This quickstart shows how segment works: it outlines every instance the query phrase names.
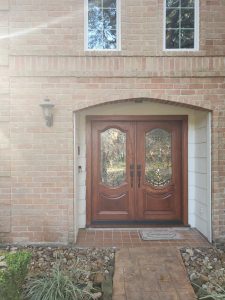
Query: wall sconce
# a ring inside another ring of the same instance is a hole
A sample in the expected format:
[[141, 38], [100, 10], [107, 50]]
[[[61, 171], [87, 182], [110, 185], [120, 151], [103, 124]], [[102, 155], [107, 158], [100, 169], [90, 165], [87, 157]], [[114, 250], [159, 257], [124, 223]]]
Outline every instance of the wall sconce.
[[42, 107], [43, 111], [44, 118], [46, 122], [46, 124], [49, 128], [50, 127], [53, 125], [53, 109], [55, 105], [52, 103], [51, 103], [49, 99], [45, 99], [43, 103], [39, 105]]

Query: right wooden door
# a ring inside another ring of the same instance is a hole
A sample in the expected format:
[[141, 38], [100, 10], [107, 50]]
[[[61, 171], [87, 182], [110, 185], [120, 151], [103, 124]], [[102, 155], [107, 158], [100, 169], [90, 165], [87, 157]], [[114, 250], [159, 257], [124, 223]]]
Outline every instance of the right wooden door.
[[156, 221], [157, 223], [169, 221], [182, 221], [182, 139], [181, 122], [177, 121], [154, 121], [150, 122], [138, 122], [136, 126], [136, 183], [136, 199], [137, 219], [144, 221]]

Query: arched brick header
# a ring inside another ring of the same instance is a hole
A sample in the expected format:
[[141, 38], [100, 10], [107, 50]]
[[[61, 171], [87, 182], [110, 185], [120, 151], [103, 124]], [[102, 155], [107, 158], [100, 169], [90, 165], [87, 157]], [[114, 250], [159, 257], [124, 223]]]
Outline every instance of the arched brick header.
[[124, 99], [120, 99], [110, 100], [112, 99], [103, 102], [97, 101], [94, 103], [82, 103], [82, 106], [86, 105], [84, 106], [86, 107], [80, 107], [75, 109], [74, 112], [76, 112], [84, 110], [88, 108], [95, 107], [112, 104], [121, 103], [128, 102], [126, 103], [132, 102], [141, 103], [146, 101], [156, 103], [171, 105], [175, 106], [184, 107], [191, 109], [207, 111], [209, 111], [209, 112], [213, 110], [211, 106], [212, 105], [207, 105], [203, 102], [199, 103], [198, 105], [194, 105], [190, 103], [181, 102], [169, 100], [167, 99], [140, 97], [133, 97], [135, 98]]

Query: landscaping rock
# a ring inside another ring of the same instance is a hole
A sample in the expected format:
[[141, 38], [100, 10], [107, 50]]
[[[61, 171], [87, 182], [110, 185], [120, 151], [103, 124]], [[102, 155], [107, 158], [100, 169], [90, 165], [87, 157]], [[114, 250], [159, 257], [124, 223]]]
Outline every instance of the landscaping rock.
[[3, 268], [7, 268], [7, 263], [3, 261], [1, 261], [0, 264], [0, 269]]
[[105, 280], [105, 276], [101, 273], [99, 272], [95, 274], [94, 278], [94, 282], [98, 284], [103, 282]]
[[185, 248], [181, 249], [181, 253], [191, 282], [196, 293], [199, 297], [202, 296], [218, 292], [222, 292], [220, 287], [225, 287], [225, 252], [216, 248], [212, 247], [206, 248]]
[[92, 299], [95, 300], [100, 299], [102, 295], [102, 293], [100, 292], [96, 293], [95, 292], [92, 296]]
[[[57, 247], [58, 248], [50, 247], [36, 247], [32, 246], [22, 247], [9, 247], [5, 250], [12, 252], [15, 252], [21, 250], [25, 250], [32, 253], [32, 260], [29, 266], [29, 272], [28, 277], [32, 277], [43, 274], [50, 274], [54, 264], [59, 263], [62, 270], [66, 272], [71, 272], [76, 279], [82, 286], [86, 286], [88, 290], [93, 290], [93, 299], [100, 300], [112, 300], [112, 281], [114, 266], [114, 261], [115, 249], [109, 248], [100, 249], [94, 248], [79, 248]], [[0, 268], [6, 264], [0, 255]], [[103, 296], [103, 285], [104, 287], [104, 292], [105, 296]]]

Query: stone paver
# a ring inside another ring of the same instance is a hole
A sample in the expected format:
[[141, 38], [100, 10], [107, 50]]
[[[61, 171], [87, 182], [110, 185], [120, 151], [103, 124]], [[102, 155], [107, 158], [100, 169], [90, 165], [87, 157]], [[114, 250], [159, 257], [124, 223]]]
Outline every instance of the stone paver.
[[195, 294], [187, 277], [185, 268], [181, 259], [179, 249], [175, 247], [166, 247], [161, 246], [152, 248], [148, 247], [136, 248], [123, 248], [117, 251], [116, 255], [113, 291], [113, 300], [191, 300], [196, 299]]

